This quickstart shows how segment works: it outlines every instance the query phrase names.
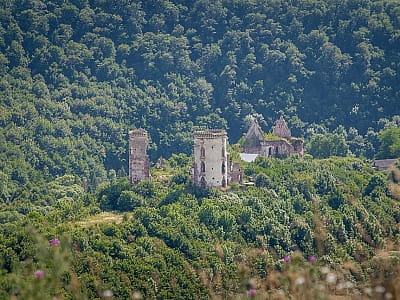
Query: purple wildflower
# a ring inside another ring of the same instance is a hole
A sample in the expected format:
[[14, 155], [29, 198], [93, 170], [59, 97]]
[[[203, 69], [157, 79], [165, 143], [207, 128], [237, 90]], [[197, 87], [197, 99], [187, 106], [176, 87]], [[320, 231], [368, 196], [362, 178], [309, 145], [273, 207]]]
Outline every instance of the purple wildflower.
[[315, 256], [309, 256], [308, 258], [308, 262], [313, 263], [317, 261], [315, 260], [317, 260]]
[[285, 256], [283, 259], [284, 262], [286, 263], [290, 263], [291, 262], [291, 258], [289, 256]]
[[60, 244], [60, 240], [56, 238], [52, 238], [50, 241], [50, 245], [53, 246], [58, 246]]
[[255, 296], [256, 294], [256, 290], [252, 288], [250, 288], [247, 292], [248, 296]]
[[40, 279], [44, 277], [44, 275], [45, 275], [43, 270], [36, 270], [34, 274], [35, 278]]

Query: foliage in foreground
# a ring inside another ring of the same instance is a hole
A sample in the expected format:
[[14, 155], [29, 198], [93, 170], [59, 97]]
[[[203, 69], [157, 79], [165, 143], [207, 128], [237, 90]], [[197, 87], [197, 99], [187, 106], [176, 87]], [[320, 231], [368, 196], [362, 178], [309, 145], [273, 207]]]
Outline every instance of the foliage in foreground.
[[[73, 213], [68, 206], [50, 206], [48, 211], [20, 209], [24, 204], [2, 207], [0, 236], [1, 268], [1, 297], [12, 295], [24, 300], [24, 293], [33, 287], [49, 297], [72, 298], [106, 298], [111, 293], [116, 299], [127, 299], [142, 296], [146, 298], [193, 299], [250, 297], [281, 299], [290, 295], [299, 300], [305, 295], [311, 299], [323, 299], [327, 295], [373, 295], [381, 288], [393, 295], [399, 295], [391, 281], [398, 278], [398, 270], [394, 267], [399, 257], [397, 250], [400, 204], [388, 196], [390, 192], [383, 174], [374, 172], [363, 160], [346, 158], [333, 158], [325, 160], [301, 159], [292, 157], [284, 160], [260, 158], [253, 164], [248, 164], [245, 169], [246, 176], [262, 175], [265, 184], [244, 190], [201, 192], [186, 184], [178, 184], [164, 176], [163, 182], [147, 181], [132, 187], [122, 181], [111, 182], [93, 194], [84, 195], [79, 205], [88, 216], [102, 209], [121, 209], [126, 214], [112, 222], [92, 222]], [[50, 239], [68, 234], [70, 242], [63, 238], [56, 248], [45, 241], [35, 241], [35, 235]], [[24, 224], [32, 224], [37, 234], [24, 230]], [[45, 271], [43, 278], [35, 278], [38, 269]], [[56, 274], [51, 271], [53, 265], [61, 267]], [[60, 255], [65, 252], [62, 256], [65, 264], [58, 263]], [[55, 283], [42, 285], [42, 279]], [[117, 203], [129, 204], [118, 208]], [[306, 261], [314, 256], [317, 261]]]

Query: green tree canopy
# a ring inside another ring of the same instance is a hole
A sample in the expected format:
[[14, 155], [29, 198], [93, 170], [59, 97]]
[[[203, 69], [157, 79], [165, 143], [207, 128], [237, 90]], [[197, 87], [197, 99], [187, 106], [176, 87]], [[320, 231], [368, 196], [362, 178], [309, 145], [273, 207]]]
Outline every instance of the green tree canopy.
[[379, 135], [379, 139], [381, 143], [379, 150], [379, 151], [376, 156], [376, 158], [383, 159], [392, 158], [396, 158], [400, 157], [400, 128], [396, 128], [392, 127], [382, 131]]

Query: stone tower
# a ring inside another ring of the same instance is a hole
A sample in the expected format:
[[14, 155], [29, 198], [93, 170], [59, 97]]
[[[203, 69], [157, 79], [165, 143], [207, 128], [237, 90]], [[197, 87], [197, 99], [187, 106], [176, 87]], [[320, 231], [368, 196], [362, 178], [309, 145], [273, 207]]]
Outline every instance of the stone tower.
[[129, 179], [131, 184], [135, 184], [145, 179], [149, 179], [150, 175], [149, 158], [147, 154], [148, 139], [148, 135], [146, 130], [142, 129], [137, 129], [129, 131]]
[[204, 187], [225, 187], [228, 183], [228, 160], [226, 148], [227, 144], [227, 134], [225, 130], [207, 130], [203, 131], [194, 131], [194, 162], [192, 172], [192, 181], [194, 185]]
[[273, 129], [273, 134], [279, 137], [288, 138], [292, 137], [291, 136], [291, 132], [286, 122], [283, 117], [282, 115], [275, 123], [275, 127]]

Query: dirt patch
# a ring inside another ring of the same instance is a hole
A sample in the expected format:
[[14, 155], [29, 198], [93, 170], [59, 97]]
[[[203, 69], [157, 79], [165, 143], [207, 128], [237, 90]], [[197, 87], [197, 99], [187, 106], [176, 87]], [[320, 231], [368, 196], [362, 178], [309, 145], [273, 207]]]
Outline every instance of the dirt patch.
[[89, 227], [96, 224], [105, 224], [103, 223], [111, 224], [113, 223], [118, 224], [122, 222], [123, 220], [123, 216], [124, 215], [111, 212], [103, 212], [92, 216], [86, 220], [77, 222], [75, 223], [83, 227]]

